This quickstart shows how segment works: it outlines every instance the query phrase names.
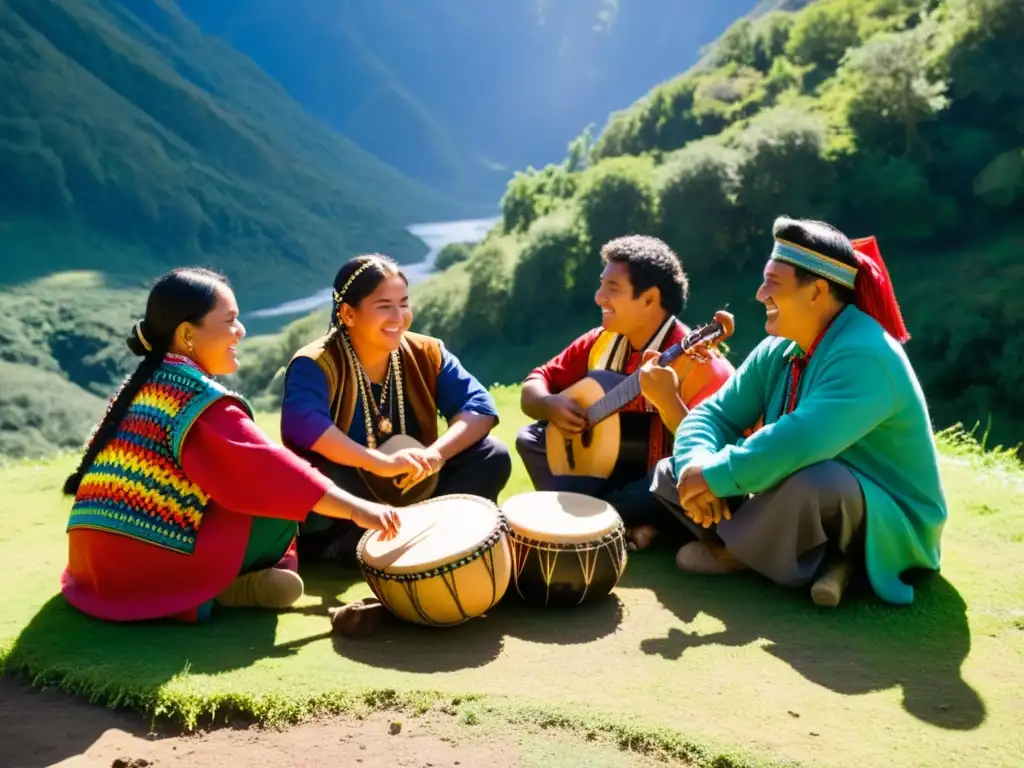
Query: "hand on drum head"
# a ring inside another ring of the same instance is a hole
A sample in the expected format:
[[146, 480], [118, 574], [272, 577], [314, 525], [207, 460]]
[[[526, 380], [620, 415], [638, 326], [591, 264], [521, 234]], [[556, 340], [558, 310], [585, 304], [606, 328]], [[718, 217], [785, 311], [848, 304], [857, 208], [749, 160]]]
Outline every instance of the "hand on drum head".
[[356, 524], [365, 529], [378, 530], [382, 532], [380, 538], [384, 540], [388, 540], [396, 536], [401, 527], [401, 521], [396, 509], [377, 503], [359, 500], [363, 502], [354, 509], [352, 519]]

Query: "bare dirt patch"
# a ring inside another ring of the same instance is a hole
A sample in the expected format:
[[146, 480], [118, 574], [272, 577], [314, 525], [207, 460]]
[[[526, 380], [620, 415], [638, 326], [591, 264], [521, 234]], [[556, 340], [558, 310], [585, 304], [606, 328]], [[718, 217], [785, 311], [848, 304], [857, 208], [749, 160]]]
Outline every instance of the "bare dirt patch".
[[500, 768], [532, 768], [536, 766], [587, 766], [591, 768], [612, 768], [666, 764], [621, 751], [608, 742], [586, 741], [561, 732], [543, 731], [537, 727], [488, 724], [468, 726], [453, 717], [436, 711], [417, 717], [379, 713], [360, 719], [353, 717], [326, 718], [285, 729], [222, 729], [195, 735], [154, 735], [139, 716], [95, 706], [54, 691], [36, 691], [12, 680], [0, 680], [0, 768], [162, 768], [216, 766], [220, 768], [253, 768], [257, 766], [318, 767], [327, 765], [358, 766], [362, 768], [445, 768], [453, 766]]

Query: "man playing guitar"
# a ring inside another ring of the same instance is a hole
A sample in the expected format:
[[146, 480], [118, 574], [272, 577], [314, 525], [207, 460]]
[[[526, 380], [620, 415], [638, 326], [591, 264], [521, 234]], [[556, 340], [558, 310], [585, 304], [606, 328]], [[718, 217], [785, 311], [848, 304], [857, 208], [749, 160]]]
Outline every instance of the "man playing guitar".
[[[633, 547], [645, 548], [656, 534], [681, 526], [649, 492], [656, 463], [671, 453], [674, 432], [690, 410], [719, 389], [734, 374], [734, 368], [716, 348], [698, 345], [666, 366], [657, 365], [657, 355], [683, 340], [691, 331], [675, 317], [684, 309], [688, 294], [688, 281], [677, 255], [662, 241], [651, 236], [633, 235], [610, 240], [601, 250], [603, 269], [594, 302], [601, 308], [601, 325], [580, 336], [558, 355], [529, 373], [522, 387], [521, 409], [536, 421], [520, 431], [515, 445], [536, 490], [579, 492], [598, 497], [610, 502], [624, 519]], [[546, 451], [546, 431], [551, 424], [564, 436], [580, 435], [587, 426], [584, 407], [567, 392], [594, 371], [608, 371], [628, 375], [640, 367], [640, 393], [619, 415], [645, 441], [646, 459], [608, 477], [552, 473], [552, 458]], [[733, 324], [731, 314], [721, 311], [714, 317], [724, 328], [722, 339], [732, 334]]]

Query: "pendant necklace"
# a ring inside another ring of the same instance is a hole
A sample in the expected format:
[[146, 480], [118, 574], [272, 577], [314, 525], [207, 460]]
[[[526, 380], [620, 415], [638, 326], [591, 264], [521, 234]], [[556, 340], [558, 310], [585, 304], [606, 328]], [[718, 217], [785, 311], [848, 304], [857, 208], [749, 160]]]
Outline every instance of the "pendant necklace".
[[[399, 428], [401, 435], [406, 433], [404, 406], [403, 380], [399, 355], [397, 351], [390, 353], [388, 368], [382, 390], [381, 402], [379, 408], [373, 397], [369, 376], [359, 360], [347, 337], [343, 337], [345, 341], [348, 353], [356, 371], [359, 394], [363, 402], [363, 411], [368, 448], [376, 448], [376, 438], [377, 434], [386, 439], [393, 433], [394, 425], [390, 417], [390, 407], [386, 416], [383, 411], [389, 394], [392, 377], [394, 378], [399, 410]], [[373, 419], [371, 415], [371, 408], [376, 419], [377, 430], [373, 430]]]

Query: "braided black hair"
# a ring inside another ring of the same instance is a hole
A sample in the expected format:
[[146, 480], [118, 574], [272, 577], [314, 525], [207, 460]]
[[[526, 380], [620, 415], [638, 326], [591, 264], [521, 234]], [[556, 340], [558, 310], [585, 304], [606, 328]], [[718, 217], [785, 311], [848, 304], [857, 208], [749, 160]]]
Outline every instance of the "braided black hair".
[[143, 358], [135, 370], [122, 383], [111, 400], [107, 410], [87, 441], [83, 457], [75, 471], [67, 477], [63, 486], [63, 494], [70, 496], [77, 494], [82, 478], [100, 452], [114, 435], [131, 402], [145, 383], [157, 369], [172, 346], [176, 329], [184, 322], [198, 324], [216, 304], [218, 290], [228, 284], [224, 276], [204, 268], [182, 268], [171, 271], [159, 278], [150, 291], [144, 319], [136, 323], [126, 340], [127, 345], [134, 354]]

